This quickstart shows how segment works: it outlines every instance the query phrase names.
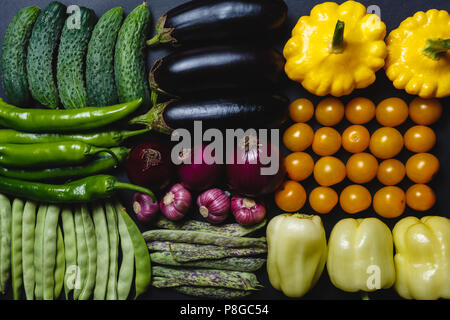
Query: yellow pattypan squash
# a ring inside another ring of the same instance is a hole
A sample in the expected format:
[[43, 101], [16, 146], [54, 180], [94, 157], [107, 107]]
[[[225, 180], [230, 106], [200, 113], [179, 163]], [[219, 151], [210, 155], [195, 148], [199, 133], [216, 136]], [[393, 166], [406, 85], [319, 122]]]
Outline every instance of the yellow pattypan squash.
[[388, 55], [385, 68], [388, 77], [397, 89], [404, 89], [410, 94], [416, 94], [423, 98], [438, 98], [450, 96], [450, 17], [447, 11], [432, 9], [426, 12], [421, 11], [416, 13], [402, 22], [399, 27], [391, 32], [387, 38]]
[[360, 3], [353, 1], [347, 1], [340, 5], [333, 2], [326, 2], [315, 6], [311, 11], [310, 16], [304, 16], [299, 19], [292, 32], [292, 36], [285, 45], [283, 53], [286, 59], [285, 71], [289, 78], [302, 84], [305, 89], [314, 94], [321, 96], [329, 94], [337, 97], [350, 94], [356, 88], [365, 88], [375, 81], [375, 72], [383, 67], [387, 53], [386, 45], [384, 39], [386, 32], [386, 26], [376, 14], [367, 14], [366, 8]]

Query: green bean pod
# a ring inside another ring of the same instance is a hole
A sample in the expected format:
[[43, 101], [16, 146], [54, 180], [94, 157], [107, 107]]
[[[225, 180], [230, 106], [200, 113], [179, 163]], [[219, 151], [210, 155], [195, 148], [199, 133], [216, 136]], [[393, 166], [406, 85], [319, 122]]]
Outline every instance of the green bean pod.
[[19, 300], [20, 298], [21, 289], [23, 282], [22, 277], [23, 273], [22, 252], [22, 226], [23, 220], [24, 202], [20, 199], [16, 198], [13, 202], [12, 207], [12, 219], [11, 242], [11, 274], [13, 293], [13, 300]]
[[35, 234], [36, 212], [36, 204], [33, 202], [27, 201], [24, 207], [23, 217], [22, 222], [22, 249], [23, 271], [23, 284], [25, 293], [27, 300], [33, 300], [34, 298], [35, 277], [34, 256]]
[[132, 239], [128, 230], [127, 226], [121, 213], [115, 208], [118, 220], [118, 226], [120, 238], [120, 242], [122, 255], [122, 261], [119, 272], [117, 287], [118, 299], [121, 300], [126, 300], [130, 292], [133, 279], [134, 271], [134, 248]]
[[111, 203], [107, 202], [105, 204], [106, 215], [109, 238], [109, 255], [110, 261], [108, 277], [108, 281], [106, 295], [106, 300], [117, 300], [117, 286], [118, 264], [118, 257], [119, 237], [117, 219], [117, 215], [114, 208]]
[[68, 166], [56, 168], [38, 169], [31, 170], [27, 169], [17, 169], [2, 167], [0, 167], [0, 175], [11, 178], [29, 181], [67, 181], [65, 180], [80, 178], [105, 172], [116, 168], [118, 164], [122, 164], [126, 159], [129, 153], [129, 149], [124, 147], [110, 148], [110, 151], [115, 154], [115, 159], [109, 153], [101, 152], [94, 160], [78, 166]]
[[34, 260], [35, 276], [35, 289], [34, 293], [36, 300], [43, 300], [43, 286], [44, 284], [43, 273], [44, 251], [43, 253], [44, 245], [44, 231], [46, 216], [48, 208], [48, 205], [42, 203], [39, 207], [37, 214], [35, 232]]
[[76, 236], [77, 246], [77, 272], [74, 287], [73, 299], [78, 300], [85, 285], [86, 280], [88, 272], [88, 250], [86, 240], [86, 234], [85, 232], [81, 207], [77, 206], [75, 210], [74, 216]]
[[43, 300], [54, 300], [55, 276], [54, 278], [56, 264], [57, 248], [57, 236], [58, 222], [61, 209], [60, 207], [53, 205], [49, 205], [47, 211], [45, 220], [44, 233], [43, 264]]
[[102, 203], [96, 203], [93, 205], [92, 216], [95, 227], [96, 240], [97, 246], [97, 270], [95, 283], [94, 296], [93, 295], [94, 300], [104, 300], [106, 296], [110, 263], [110, 254], [109, 241], [108, 230], [105, 213]]
[[90, 214], [86, 205], [81, 205], [81, 211], [85, 233], [86, 242], [88, 257], [87, 271], [87, 275], [85, 283], [78, 299], [81, 300], [88, 300], [91, 296], [93, 292], [94, 287], [96, 278], [97, 266], [97, 245], [96, 241], [95, 228]]
[[[70, 291], [72, 291], [77, 277], [76, 271], [77, 265], [77, 241], [76, 237], [75, 228], [74, 216], [71, 209], [65, 206], [62, 211], [61, 216], [64, 235], [65, 268], [64, 283], [65, 297], [67, 301]], [[75, 281], [70, 281], [73, 277], [72, 272], [75, 271]]]
[[0, 259], [0, 293], [4, 294], [6, 292], [6, 288], [8, 281], [10, 277], [11, 259], [11, 205], [9, 199], [3, 195], [0, 194]]
[[62, 289], [64, 281], [65, 271], [65, 258], [64, 241], [62, 232], [60, 227], [58, 225], [57, 236], [57, 248], [56, 261], [54, 277], [55, 281], [54, 292], [54, 297], [56, 300], [60, 296]]

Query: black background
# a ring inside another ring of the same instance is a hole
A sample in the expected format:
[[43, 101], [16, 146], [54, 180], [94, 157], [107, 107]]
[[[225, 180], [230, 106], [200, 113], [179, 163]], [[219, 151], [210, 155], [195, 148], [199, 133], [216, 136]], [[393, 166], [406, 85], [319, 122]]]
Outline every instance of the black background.
[[[448, 122], [449, 113], [446, 108], [450, 98], [441, 100], [444, 107], [444, 113], [442, 119], [433, 126], [437, 134], [438, 142], [432, 152], [439, 157], [441, 164], [441, 170], [432, 185], [436, 192], [438, 201], [433, 209], [425, 213], [418, 213], [407, 209], [403, 215], [396, 219], [382, 219], [391, 229], [399, 219], [408, 215], [422, 216], [427, 215], [440, 215], [449, 217], [448, 210], [450, 206], [450, 143], [447, 139], [450, 135], [450, 128]], [[381, 10], [381, 18], [386, 23], [388, 33], [397, 27], [401, 21], [419, 11], [425, 11], [432, 8], [450, 10], [450, 2], [445, 0], [361, 0], [364, 5], [378, 5]], [[352, 95], [341, 98], [344, 103], [357, 96], [367, 97], [376, 103], [388, 97], [401, 97], [408, 102], [415, 98], [402, 91], [396, 90], [386, 77], [383, 69], [377, 73], [377, 81], [368, 88], [354, 91]], [[299, 17], [303, 15], [308, 15], [314, 5], [323, 1], [299, 0], [285, 0], [289, 8], [288, 22], [285, 29], [273, 44], [280, 51], [290, 35], [290, 31]], [[304, 299], [360, 299], [361, 295], [357, 293], [346, 293], [334, 287], [329, 280], [326, 267], [318, 283], [309, 293], [305, 295]], [[122, 6], [127, 14], [143, 1], [140, 0], [61, 0], [66, 5], [74, 4], [93, 8], [98, 17], [111, 8], [117, 6]], [[0, 34], [2, 38], [9, 22], [18, 10], [25, 6], [34, 5], [44, 8], [51, 0], [2, 0], [0, 4], [1, 13], [0, 20]], [[247, 298], [249, 299], [287, 299], [282, 293], [273, 289], [268, 280], [265, 268], [256, 273], [265, 288]], [[307, 92], [298, 84], [285, 79], [279, 90], [285, 94], [291, 99], [305, 97], [312, 100], [315, 105], [322, 99]], [[154, 25], [159, 16], [171, 8], [185, 2], [185, 0], [151, 0], [149, 3]], [[141, 299], [190, 299], [190, 297], [174, 293], [170, 290], [155, 289], [151, 288]], [[322, 217], [328, 238], [333, 226], [341, 219], [350, 217], [337, 206], [331, 213]], [[400, 299], [394, 289], [376, 291], [368, 296], [372, 299]], [[148, 50], [148, 63], [149, 67], [156, 59], [163, 56], [169, 51], [166, 47]], [[269, 218], [281, 213], [272, 202], [270, 196], [268, 214]], [[130, 205], [132, 192], [123, 192], [119, 194], [123, 204]], [[307, 192], [312, 190], [316, 185], [312, 178], [303, 183]], [[357, 218], [376, 216], [372, 210], [351, 216]], [[368, 185], [372, 195], [382, 186], [377, 182], [373, 182]], [[403, 150], [399, 157], [404, 162], [411, 154]], [[398, 128], [403, 134], [412, 123], [408, 122]], [[341, 133], [348, 124], [344, 121], [336, 127]], [[341, 150], [337, 155], [345, 161], [349, 155]], [[399, 185], [405, 189], [412, 183], [406, 179]], [[124, 172], [118, 172], [118, 176], [124, 181], [128, 180]], [[338, 193], [349, 181], [345, 181], [336, 187]], [[377, 123], [370, 123], [368, 128], [371, 132], [377, 127]], [[311, 209], [306, 205], [301, 212], [312, 213]], [[138, 224], [142, 231], [150, 227]], [[0, 299], [11, 299], [11, 295], [7, 294]], [[3, 91], [0, 87], [0, 96], [4, 97]], [[314, 128], [318, 127], [316, 123], [312, 122]], [[138, 141], [130, 141], [130, 145]], [[145, 140], [144, 136], [139, 140]], [[193, 213], [194, 217], [199, 214]], [[344, 1], [335, 1], [341, 3]]]

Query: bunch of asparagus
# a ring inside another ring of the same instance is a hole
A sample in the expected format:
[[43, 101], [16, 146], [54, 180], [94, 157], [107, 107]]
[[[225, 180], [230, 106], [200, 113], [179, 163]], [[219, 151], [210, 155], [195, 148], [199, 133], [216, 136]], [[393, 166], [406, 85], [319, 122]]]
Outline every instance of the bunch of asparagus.
[[156, 224], [159, 229], [152, 230], [142, 233], [147, 243], [152, 263], [159, 264], [152, 268], [153, 286], [160, 288], [172, 288], [178, 292], [192, 296], [225, 299], [243, 297], [262, 287], [253, 272], [261, 268], [266, 260], [261, 255], [267, 254], [267, 246], [265, 238], [252, 238], [246, 236], [265, 226], [266, 220], [248, 228], [235, 223], [217, 226], [202, 221], [189, 220], [182, 223], [178, 223], [162, 218]]

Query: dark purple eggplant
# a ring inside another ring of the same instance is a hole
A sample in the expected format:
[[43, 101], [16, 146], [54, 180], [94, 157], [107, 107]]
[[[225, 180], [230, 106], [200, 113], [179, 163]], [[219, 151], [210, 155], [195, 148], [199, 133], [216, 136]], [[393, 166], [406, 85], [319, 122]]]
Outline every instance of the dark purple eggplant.
[[142, 124], [148, 126], [150, 129], [169, 134], [175, 129], [182, 128], [191, 129], [195, 121], [202, 121], [202, 126], [204, 129], [211, 128], [226, 129], [247, 128], [269, 128], [278, 127], [287, 119], [289, 102], [287, 98], [278, 95], [267, 93], [249, 93], [245, 94], [233, 94], [218, 98], [216, 97], [202, 97], [180, 100], [174, 100], [156, 105], [147, 113], [130, 120], [130, 124]]
[[253, 88], [264, 89], [271, 88], [279, 82], [283, 72], [284, 60], [280, 53], [270, 48], [258, 46], [214, 46], [178, 51], [156, 61], [150, 73], [149, 79], [151, 88], [157, 92], [177, 96], [183, 96], [190, 93], [208, 90]]
[[260, 37], [265, 37], [268, 32], [275, 30], [281, 27], [285, 21], [287, 16], [287, 7], [283, 0], [194, 0], [185, 3], [177, 7], [170, 10], [159, 19], [156, 26], [156, 35], [151, 39], [147, 41], [147, 45], [154, 45], [159, 43], [184, 44], [192, 42], [230, 39]]

